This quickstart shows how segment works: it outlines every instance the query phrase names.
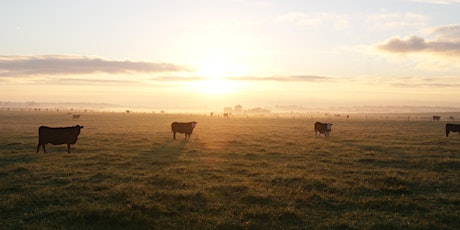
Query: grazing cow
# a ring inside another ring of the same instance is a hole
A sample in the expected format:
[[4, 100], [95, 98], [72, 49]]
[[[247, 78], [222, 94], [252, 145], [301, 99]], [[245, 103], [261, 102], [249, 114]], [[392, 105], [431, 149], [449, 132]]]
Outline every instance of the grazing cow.
[[72, 118], [75, 119], [79, 119], [80, 117], [80, 115], [73, 115]]
[[327, 123], [315, 122], [314, 127], [315, 135], [316, 137], [319, 132], [319, 134], [323, 134], [327, 137], [328, 137], [331, 131], [331, 127], [332, 125], [331, 123]]
[[460, 124], [446, 124], [446, 137], [448, 137], [450, 131], [451, 132], [458, 132], [460, 135]]
[[192, 121], [194, 122], [181, 123], [183, 122], [174, 122], [171, 124], [171, 128], [173, 133], [173, 138], [176, 139], [176, 132], [185, 134], [185, 139], [189, 139], [197, 123], [198, 122]]
[[70, 145], [76, 143], [78, 135], [80, 134], [80, 130], [84, 127], [79, 125], [71, 127], [52, 128], [44, 126], [39, 126], [39, 142], [37, 148], [37, 154], [39, 151], [41, 145], [46, 154], [46, 150], [45, 145], [50, 143], [54, 145], [67, 144], [67, 150], [70, 154]]
[[441, 116], [433, 116], [432, 119], [434, 121], [440, 121]]

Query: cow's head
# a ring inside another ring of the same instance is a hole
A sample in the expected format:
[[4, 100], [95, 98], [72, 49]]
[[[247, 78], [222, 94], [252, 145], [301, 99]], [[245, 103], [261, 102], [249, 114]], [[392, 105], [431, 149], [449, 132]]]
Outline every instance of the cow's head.
[[77, 135], [80, 133], [80, 129], [84, 128], [84, 126], [76, 125], [75, 127], [77, 130]]
[[326, 129], [327, 131], [331, 131], [331, 126], [334, 124], [330, 123], [327, 123]]
[[195, 127], [197, 123], [198, 122], [194, 121], [190, 123], [192, 124], [192, 128], [196, 128]]

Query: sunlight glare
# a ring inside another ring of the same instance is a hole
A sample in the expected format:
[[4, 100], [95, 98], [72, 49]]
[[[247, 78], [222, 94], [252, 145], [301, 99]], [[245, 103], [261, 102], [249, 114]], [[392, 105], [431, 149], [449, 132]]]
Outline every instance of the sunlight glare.
[[212, 79], [218, 79], [228, 77], [234, 77], [246, 75], [244, 66], [243, 66], [239, 64], [220, 59], [213, 59], [211, 60], [206, 60], [201, 63], [198, 69], [197, 75], [200, 77]]
[[242, 84], [236, 80], [231, 78], [243, 76], [247, 74], [243, 65], [237, 64], [228, 60], [221, 58], [213, 58], [203, 60], [197, 69], [197, 74], [202, 80], [192, 83], [191, 87], [192, 87], [198, 92], [206, 94], [219, 95], [236, 93], [237, 91], [241, 90]]
[[211, 78], [213, 79], [209, 79], [195, 82], [195, 83], [191, 86], [199, 92], [206, 94], [218, 95], [236, 93], [240, 87], [238, 83], [238, 82], [235, 81], [216, 78]]

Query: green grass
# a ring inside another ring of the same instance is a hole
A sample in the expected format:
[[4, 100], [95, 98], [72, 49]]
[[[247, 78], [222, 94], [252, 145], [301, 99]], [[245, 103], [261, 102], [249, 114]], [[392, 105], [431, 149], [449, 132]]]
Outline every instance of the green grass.
[[[458, 229], [460, 225], [460, 137], [457, 133], [445, 138], [444, 122], [373, 119], [368, 120], [335, 118], [331, 138], [315, 137], [312, 124], [318, 119], [309, 116], [293, 118], [224, 118], [188, 115], [100, 113], [83, 113], [80, 120], [72, 120], [68, 114], [45, 112], [5, 112], [0, 112], [0, 225], [2, 229], [207, 229], [442, 229]], [[47, 145], [48, 154], [35, 154], [39, 125], [58, 126], [71, 126], [77, 124], [84, 125], [78, 141], [67, 155], [66, 145]], [[197, 126], [189, 141], [171, 139], [170, 122], [197, 120]]]

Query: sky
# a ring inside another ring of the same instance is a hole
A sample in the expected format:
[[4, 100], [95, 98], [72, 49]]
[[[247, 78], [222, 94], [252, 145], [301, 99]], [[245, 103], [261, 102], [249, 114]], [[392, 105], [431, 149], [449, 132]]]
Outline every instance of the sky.
[[190, 107], [213, 108], [241, 105], [245, 108], [257, 106], [293, 105], [305, 107], [389, 105], [402, 106], [460, 106], [460, 0], [359, 0], [353, 1], [325, 0], [321, 1], [299, 0], [173, 0], [169, 1], [143, 0], [79, 0], [45, 0], [39, 1], [7, 0], [1, 2], [0, 13], [0, 102], [59, 102], [113, 103], [121, 105], [151, 107]]

